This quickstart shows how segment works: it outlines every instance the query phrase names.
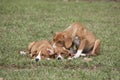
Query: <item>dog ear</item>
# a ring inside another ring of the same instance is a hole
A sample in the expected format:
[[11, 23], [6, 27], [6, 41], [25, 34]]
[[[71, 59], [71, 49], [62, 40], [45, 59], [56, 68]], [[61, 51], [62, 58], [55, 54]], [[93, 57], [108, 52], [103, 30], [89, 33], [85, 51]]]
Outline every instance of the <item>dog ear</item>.
[[72, 44], [72, 38], [67, 35], [64, 35], [64, 43], [66, 48], [70, 48]]
[[56, 32], [53, 37], [53, 41], [56, 41], [54, 40], [60, 36], [62, 36], [62, 32]]
[[50, 49], [47, 48], [47, 51], [49, 55], [53, 55], [54, 53], [54, 51]]

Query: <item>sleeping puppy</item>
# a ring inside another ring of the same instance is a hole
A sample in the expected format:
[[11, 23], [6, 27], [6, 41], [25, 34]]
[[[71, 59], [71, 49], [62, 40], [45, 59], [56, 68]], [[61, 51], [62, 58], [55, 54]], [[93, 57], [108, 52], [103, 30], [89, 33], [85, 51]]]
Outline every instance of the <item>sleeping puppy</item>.
[[68, 50], [63, 47], [57, 47], [55, 48], [54, 49], [54, 57], [58, 60], [67, 59], [71, 59], [72, 58], [72, 54], [70, 50]]
[[[42, 40], [40, 41], [36, 41], [32, 42], [28, 45], [28, 49], [27, 52], [30, 56], [32, 58], [36, 60], [34, 61], [39, 61], [45, 59], [50, 60], [48, 59], [52, 58], [53, 54], [54, 54], [54, 50], [50, 43], [46, 40]], [[19, 53], [24, 54], [26, 54], [22, 51]]]
[[53, 38], [53, 43], [54, 41], [53, 46], [55, 49], [57, 46], [62, 47], [64, 47], [69, 50], [72, 46], [72, 44], [75, 38], [77, 37], [79, 40], [80, 41], [78, 46], [76, 47], [78, 47], [76, 53], [73, 58], [78, 58], [80, 56], [85, 56], [87, 55], [82, 53], [84, 52], [88, 53], [92, 55], [97, 55], [99, 51], [100, 47], [100, 40], [96, 38], [94, 34], [86, 29], [82, 24], [76, 22], [76, 23], [71, 24], [69, 27], [62, 32], [60, 32], [56, 33], [54, 37]]

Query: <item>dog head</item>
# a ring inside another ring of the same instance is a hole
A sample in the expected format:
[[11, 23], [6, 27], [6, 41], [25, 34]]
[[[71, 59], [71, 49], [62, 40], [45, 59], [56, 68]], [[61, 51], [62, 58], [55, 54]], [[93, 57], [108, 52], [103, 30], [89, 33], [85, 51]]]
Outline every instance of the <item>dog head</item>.
[[68, 50], [63, 47], [56, 47], [55, 49], [54, 47], [54, 52], [55, 54], [54, 55], [57, 60], [67, 59], [72, 58], [72, 56], [69, 50]]
[[53, 38], [53, 42], [54, 42], [53, 44], [53, 48], [56, 48], [58, 46], [59, 47], [63, 47], [67, 48], [67, 49], [71, 47], [72, 43], [72, 37], [70, 36], [68, 35], [70, 34], [59, 32], [58, 33], [57, 32]]
[[[36, 61], [45, 60], [49, 60], [51, 57], [52, 59], [52, 57], [54, 53], [53, 49], [51, 49], [47, 47], [43, 47], [43, 48], [37, 50], [37, 53], [36, 51], [35, 56], [33, 53], [33, 58], [34, 56]], [[37, 55], [36, 56], [36, 54], [37, 54]]]
[[54, 50], [50, 43], [47, 41], [36, 41], [38, 42], [33, 42], [29, 44], [28, 48], [29, 54], [31, 58], [36, 60], [37, 61], [43, 60], [44, 59], [48, 59], [49, 60], [54, 53]]

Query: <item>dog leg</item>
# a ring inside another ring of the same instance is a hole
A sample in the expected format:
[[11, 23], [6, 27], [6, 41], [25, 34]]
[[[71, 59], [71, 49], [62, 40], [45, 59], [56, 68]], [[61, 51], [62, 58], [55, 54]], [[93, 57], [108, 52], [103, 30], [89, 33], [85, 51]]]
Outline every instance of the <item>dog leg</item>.
[[85, 56], [87, 55], [82, 53], [82, 52], [86, 44], [86, 39], [82, 39], [84, 40], [81, 40], [81, 42], [77, 52], [73, 58], [77, 58], [81, 56]]
[[98, 38], [95, 42], [93, 49], [91, 53], [91, 55], [95, 56], [96, 55], [99, 53], [100, 49], [100, 40]]

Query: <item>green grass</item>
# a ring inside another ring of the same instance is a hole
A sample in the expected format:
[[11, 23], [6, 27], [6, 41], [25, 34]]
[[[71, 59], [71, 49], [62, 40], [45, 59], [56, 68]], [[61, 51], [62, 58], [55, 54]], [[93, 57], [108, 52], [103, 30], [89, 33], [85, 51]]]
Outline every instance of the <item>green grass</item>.
[[[68, 2], [59, 1], [59, 0], [54, 1], [46, 0], [0, 0], [0, 78], [4, 78], [6, 80], [120, 80], [120, 25], [120, 3], [114, 2], [89, 2], [85, 1], [76, 2], [72, 1]], [[27, 46], [29, 42], [36, 40], [40, 40], [47, 39], [51, 41], [54, 33], [60, 31], [64, 30], [67, 27], [74, 22], [80, 22], [83, 24], [97, 36], [102, 42], [100, 55], [95, 57], [90, 57], [94, 60], [90, 62], [86, 62], [81, 58], [70, 61], [66, 60], [60, 61], [55, 60], [36, 62], [32, 61], [26, 56], [22, 56], [18, 54], [18, 51], [22, 49], [22, 50], [26, 49]]]

